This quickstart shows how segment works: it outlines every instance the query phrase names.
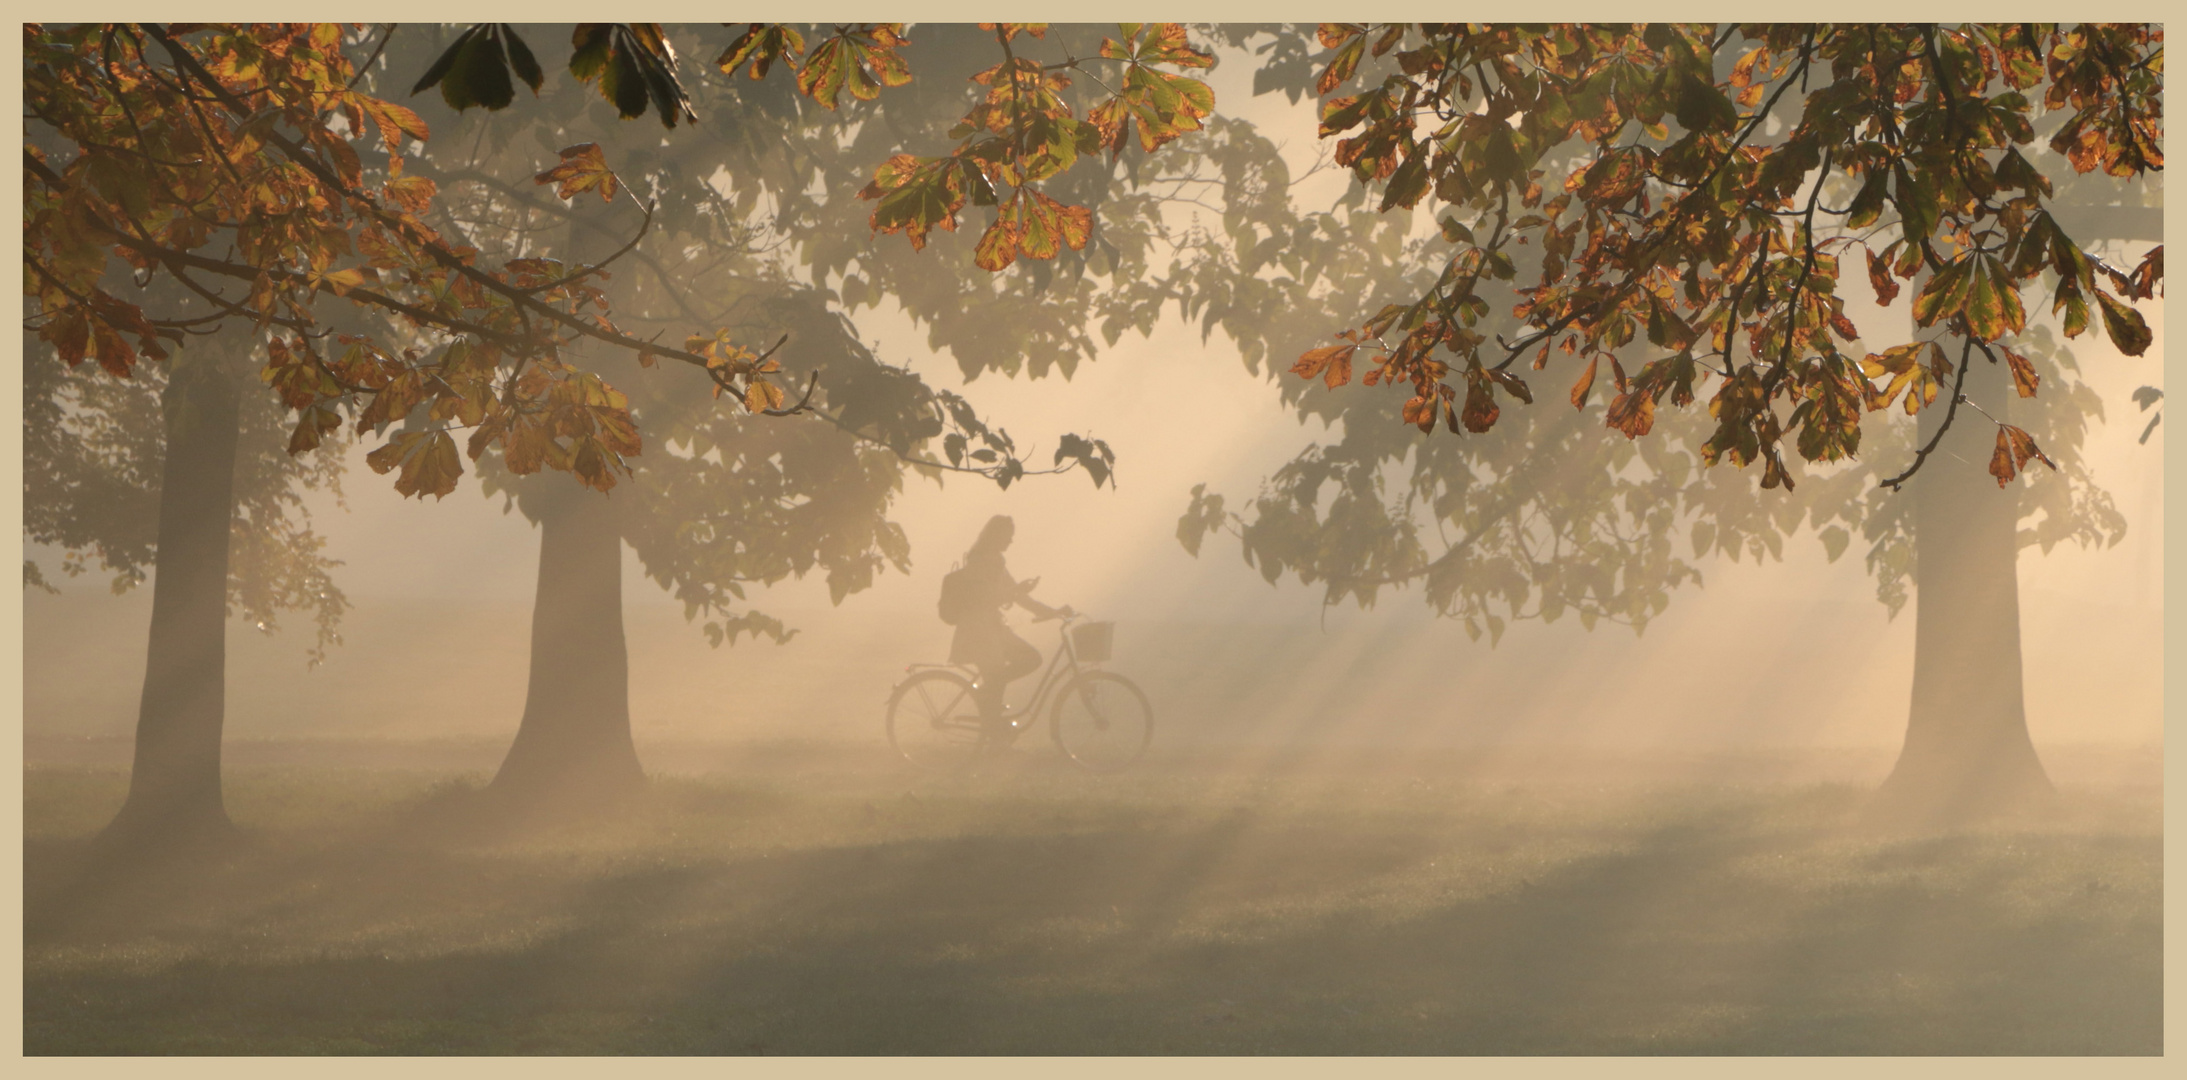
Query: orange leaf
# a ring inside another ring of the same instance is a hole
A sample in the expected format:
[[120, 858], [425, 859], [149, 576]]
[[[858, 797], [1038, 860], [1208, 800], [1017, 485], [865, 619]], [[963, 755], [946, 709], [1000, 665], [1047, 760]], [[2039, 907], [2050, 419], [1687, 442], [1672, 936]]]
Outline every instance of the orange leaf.
[[1576, 409], [1584, 409], [1597, 376], [1597, 368], [1601, 353], [1591, 354], [1589, 364], [1582, 376], [1573, 386], [1570, 393], [1570, 401]]
[[1484, 378], [1469, 379], [1466, 401], [1461, 416], [1464, 427], [1469, 431], [1478, 434], [1490, 430], [1500, 414], [1500, 408], [1495, 404], [1488, 379]]
[[2054, 462], [2041, 452], [2031, 436], [2025, 431], [2012, 425], [2000, 424], [1996, 444], [1988, 471], [1997, 478], [2000, 487], [2006, 486], [2030, 459], [2039, 460], [2054, 470], [2057, 468]]
[[1290, 370], [1295, 374], [1307, 379], [1322, 376], [1327, 386], [1333, 389], [1348, 382], [1351, 374], [1351, 356], [1358, 348], [1357, 344], [1329, 346], [1310, 350], [1303, 354]]
[[436, 183], [429, 178], [416, 176], [404, 176], [390, 180], [385, 186], [386, 194], [401, 208], [413, 215], [424, 215], [437, 191]]
[[584, 143], [559, 150], [562, 163], [535, 176], [535, 184], [558, 183], [557, 197], [567, 199], [589, 190], [598, 190], [604, 201], [611, 201], [617, 189], [618, 179], [606, 164], [600, 146], [595, 143]]
[[2010, 367], [2014, 383], [2020, 397], [2026, 398], [2035, 397], [2040, 380], [2034, 371], [2031, 362], [2026, 358], [2010, 349], [2001, 349]]

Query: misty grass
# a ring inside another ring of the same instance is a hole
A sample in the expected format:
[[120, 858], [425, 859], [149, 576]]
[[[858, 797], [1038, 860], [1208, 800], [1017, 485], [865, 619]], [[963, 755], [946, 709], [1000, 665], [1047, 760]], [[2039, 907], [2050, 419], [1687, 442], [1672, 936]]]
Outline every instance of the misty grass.
[[26, 1051], [36, 1054], [115, 1053], [1068, 1053], [1882, 1053], [2142, 1054], [2160, 1052], [2160, 834], [2153, 790], [2075, 790], [2042, 823], [1945, 838], [1894, 840], [1849, 829], [1861, 792], [1846, 786], [1523, 786], [1323, 772], [1177, 769], [1095, 779], [1028, 756], [960, 781], [911, 778], [861, 758], [718, 777], [657, 779], [640, 805], [601, 823], [513, 839], [443, 832], [433, 811], [479, 781], [428, 772], [267, 769], [233, 773], [229, 808], [253, 840], [225, 861], [158, 892], [88, 889], [80, 879], [84, 841], [122, 797], [118, 771], [37, 769], [26, 775]]

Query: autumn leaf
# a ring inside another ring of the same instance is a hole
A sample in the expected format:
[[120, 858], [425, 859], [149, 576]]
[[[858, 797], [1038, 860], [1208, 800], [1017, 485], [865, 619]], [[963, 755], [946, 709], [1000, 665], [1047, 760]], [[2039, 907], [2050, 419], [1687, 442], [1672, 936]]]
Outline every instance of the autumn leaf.
[[857, 100], [874, 100], [882, 88], [900, 86], [910, 81], [909, 68], [895, 50], [908, 42], [900, 36], [900, 24], [883, 24], [872, 28], [842, 31], [815, 46], [805, 59], [798, 75], [799, 90], [827, 109], [834, 110], [844, 93]]
[[437, 185], [429, 178], [417, 176], [401, 176], [388, 181], [384, 187], [388, 197], [404, 210], [414, 216], [421, 216], [426, 213], [437, 193]]
[[724, 74], [734, 75], [739, 68], [749, 64], [748, 76], [754, 81], [763, 79], [773, 64], [779, 60], [795, 69], [805, 48], [803, 36], [793, 27], [783, 24], [752, 23], [716, 60], [716, 65]]
[[384, 474], [399, 467], [401, 471], [395, 483], [396, 490], [405, 497], [431, 495], [440, 498], [452, 492], [462, 472], [459, 456], [453, 440], [445, 430], [401, 432], [383, 446], [367, 455], [367, 463], [375, 472]]
[[1120, 59], [1138, 63], [1159, 63], [1184, 68], [1212, 68], [1215, 62], [1212, 54], [1195, 48], [1190, 45], [1185, 25], [1178, 23], [1157, 23], [1143, 26], [1139, 24], [1120, 24], [1119, 29], [1124, 36], [1122, 43], [1105, 37], [1098, 53], [1105, 58]]
[[1085, 207], [1066, 206], [1036, 189], [1021, 188], [1017, 197], [1021, 227], [1019, 241], [1020, 252], [1032, 258], [1045, 259], [1054, 257], [1061, 249], [1082, 250], [1090, 237], [1092, 225], [1091, 210]]
[[929, 231], [936, 227], [953, 232], [957, 225], [956, 214], [966, 203], [967, 191], [962, 178], [968, 172], [977, 174], [977, 167], [956, 157], [922, 159], [908, 154], [895, 155], [877, 169], [873, 180], [858, 193], [860, 198], [877, 202], [868, 225], [882, 234], [904, 232], [916, 252], [924, 247]]
[[1955, 261], [1934, 272], [1914, 300], [1913, 312], [1918, 325], [1927, 326], [1965, 310], [1969, 293], [1973, 286], [1973, 256], [1968, 256]]
[[1862, 385], [1848, 373], [1831, 371], [1828, 366], [1820, 366], [1808, 391], [1809, 397], [1795, 413], [1798, 421], [1797, 447], [1802, 457], [1810, 461], [1835, 461], [1851, 456], [1858, 450], [1861, 434], [1859, 424], [1863, 401]]
[[2011, 349], [1999, 347], [2009, 366], [2016, 390], [2021, 398], [2031, 398], [2036, 396], [2040, 378], [2034, 371], [2031, 362], [2025, 357]]
[[369, 267], [325, 271], [311, 271], [306, 273], [306, 279], [312, 288], [332, 292], [338, 295], [346, 295], [350, 290], [361, 286], [368, 280], [377, 276], [376, 271]]
[[1531, 405], [1534, 401], [1529, 386], [1519, 375], [1500, 369], [1490, 369], [1487, 373], [1487, 378], [1523, 403]]
[[1629, 438], [1637, 438], [1648, 433], [1652, 429], [1655, 401], [1649, 393], [1628, 391], [1615, 396], [1606, 415], [1606, 425], [1623, 433]]
[[1004, 269], [1014, 261], [1018, 250], [1018, 225], [1014, 214], [1006, 212], [999, 215], [983, 233], [975, 248], [974, 261], [976, 266], [992, 272]]
[[2003, 264], [1987, 254], [1976, 257], [1968, 267], [1962, 310], [1969, 330], [1975, 337], [1988, 341], [1994, 341], [2024, 329], [2025, 318], [2021, 302]]
[[2054, 462], [2042, 453], [2031, 436], [2024, 430], [2009, 424], [2000, 424], [1995, 447], [1988, 470], [1997, 480], [2000, 487], [2006, 486], [2031, 459], [2039, 460], [2054, 470], [2058, 467]]
[[1401, 411], [1404, 422], [1417, 426], [1424, 432], [1431, 430], [1438, 416], [1438, 399], [1417, 395], [1405, 401]]
[[1584, 409], [1597, 377], [1597, 367], [1601, 354], [1595, 353], [1589, 355], [1589, 362], [1584, 372], [1571, 388], [1569, 399], [1575, 409]]
[[1488, 378], [1469, 375], [1464, 407], [1460, 415], [1461, 421], [1466, 430], [1477, 434], [1484, 433], [1491, 429], [1500, 414], [1500, 408], [1496, 405]]
[[379, 129], [386, 148], [391, 153], [399, 151], [402, 138], [406, 136], [422, 143], [428, 141], [430, 134], [429, 126], [417, 112], [404, 106], [360, 94], [354, 96], [354, 100], [363, 113], [371, 118]]
[[764, 379], [754, 378], [749, 382], [744, 399], [747, 409], [755, 413], [773, 409], [780, 409], [786, 400], [784, 392], [780, 387]]
[[1888, 259], [1882, 255], [1874, 252], [1868, 252], [1867, 259], [1869, 279], [1879, 306], [1887, 308], [1900, 292], [1900, 288], [1895, 277], [1892, 273]]
[[1101, 136], [1101, 144], [1110, 148], [1112, 155], [1120, 150], [1132, 123], [1136, 123], [1140, 149], [1150, 152], [1187, 132], [1198, 130], [1214, 106], [1213, 92], [1206, 84], [1188, 76], [1174, 75], [1136, 64], [1127, 69], [1122, 90], [1115, 97], [1088, 114]]
[[1871, 388], [1867, 395], [1867, 408], [1872, 411], [1885, 409], [1904, 392], [1904, 411], [1912, 416], [1934, 400], [1938, 391], [1938, 382], [1920, 360], [1925, 350], [1942, 355], [1934, 343], [1916, 342], [1890, 348], [1880, 354], [1871, 354], [1860, 363], [1861, 372], [1871, 380], [1882, 379], [1887, 383], [1881, 390]]
[[324, 436], [341, 426], [341, 416], [332, 408], [325, 405], [314, 405], [301, 411], [286, 450], [292, 456], [307, 452], [320, 446]]
[[611, 201], [618, 187], [618, 177], [606, 164], [600, 146], [595, 143], [585, 143], [564, 148], [558, 153], [563, 162], [533, 177], [536, 184], [558, 184], [557, 197], [569, 199], [586, 191], [598, 191], [605, 201]]
[[2149, 250], [2130, 277], [2127, 298], [2135, 300], [2151, 299], [2155, 294], [2157, 286], [2163, 279], [2163, 244]]
[[2100, 304], [2106, 333], [2122, 354], [2129, 356], [2142, 356], [2154, 339], [2152, 333], [2140, 314], [2124, 303], [2113, 298], [2101, 288], [2096, 288], [2095, 295]]
[[1340, 85], [1351, 78], [1363, 56], [1367, 42], [1362, 36], [1353, 38], [1340, 47], [1323, 70], [1315, 85], [1315, 93], [1326, 96]]
[[1351, 378], [1351, 358], [1359, 345], [1348, 344], [1318, 348], [1306, 351], [1290, 370], [1294, 374], [1309, 379], [1319, 376], [1323, 378], [1327, 387], [1333, 389], [1346, 384]]
[[1091, 209], [1063, 205], [1035, 189], [1021, 186], [999, 210], [996, 220], [983, 235], [975, 250], [975, 264], [983, 269], [997, 271], [1005, 268], [1019, 255], [1037, 259], [1053, 258], [1065, 245], [1075, 251], [1083, 248], [1091, 234]]

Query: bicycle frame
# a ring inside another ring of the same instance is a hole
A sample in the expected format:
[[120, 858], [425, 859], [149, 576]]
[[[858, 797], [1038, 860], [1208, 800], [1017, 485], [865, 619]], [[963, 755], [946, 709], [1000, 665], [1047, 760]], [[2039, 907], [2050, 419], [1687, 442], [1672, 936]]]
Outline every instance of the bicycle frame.
[[[1050, 656], [1032, 695], [1024, 705], [1015, 710], [1005, 707], [1002, 715], [1012, 732], [1021, 731], [1033, 724], [1046, 704], [1049, 694], [1080, 673], [1081, 669], [1069, 631], [1074, 623], [1081, 621], [1082, 617], [1075, 614], [1061, 619], [1058, 629], [1060, 640], [1058, 649]], [[942, 668], [972, 669], [975, 673], [975, 686], [978, 682], [976, 666], [963, 664], [916, 663], [908, 666], [907, 670]]]

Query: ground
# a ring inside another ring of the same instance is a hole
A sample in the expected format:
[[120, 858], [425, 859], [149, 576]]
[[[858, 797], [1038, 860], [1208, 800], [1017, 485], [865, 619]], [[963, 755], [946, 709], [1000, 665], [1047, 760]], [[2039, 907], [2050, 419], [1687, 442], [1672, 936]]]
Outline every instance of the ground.
[[1021, 747], [976, 777], [910, 777], [869, 748], [801, 748], [739, 756], [716, 772], [656, 778], [638, 804], [602, 823], [516, 837], [454, 825], [480, 775], [388, 758], [375, 767], [243, 763], [230, 767], [230, 806], [247, 842], [212, 864], [145, 883], [100, 868], [87, 839], [120, 802], [127, 776], [112, 764], [36, 764], [26, 772], [25, 1052], [32, 1054], [1146, 1054], [2150, 1054], [2161, 1053], [2161, 796], [2155, 783], [2062, 784], [2061, 804], [2038, 821], [1943, 838], [1894, 838], [1858, 828], [1863, 786], [1779, 778], [1607, 782], [1598, 776], [1497, 779], [1426, 754], [1341, 762], [1173, 756], [1121, 777], [1078, 776], [1046, 749]]

